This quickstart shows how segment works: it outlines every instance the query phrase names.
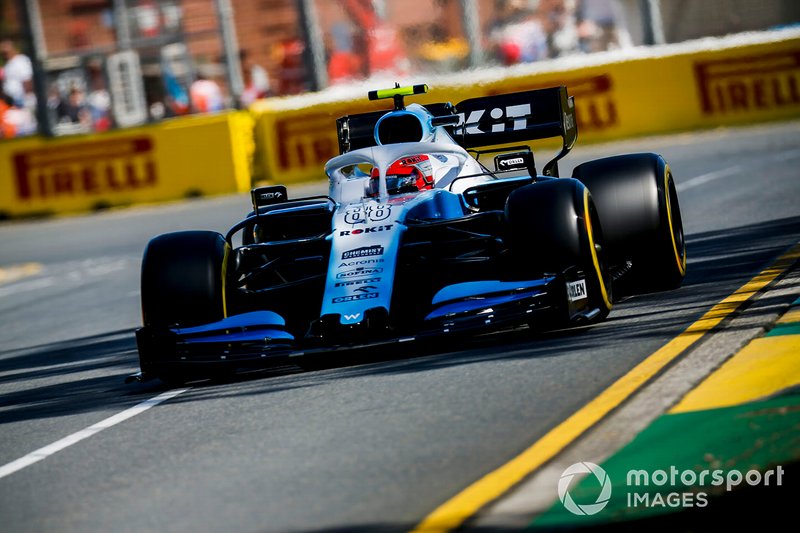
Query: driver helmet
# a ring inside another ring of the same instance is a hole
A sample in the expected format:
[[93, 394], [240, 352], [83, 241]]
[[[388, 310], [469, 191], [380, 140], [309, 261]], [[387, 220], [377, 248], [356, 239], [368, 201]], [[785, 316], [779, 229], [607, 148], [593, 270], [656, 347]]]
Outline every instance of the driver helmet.
[[[390, 165], [386, 172], [387, 191], [389, 195], [418, 192], [419, 191], [433, 189], [434, 185], [431, 163], [427, 154], [420, 154], [401, 158]], [[368, 196], [373, 197], [377, 196], [379, 192], [379, 171], [376, 166], [371, 172], [368, 190]]]

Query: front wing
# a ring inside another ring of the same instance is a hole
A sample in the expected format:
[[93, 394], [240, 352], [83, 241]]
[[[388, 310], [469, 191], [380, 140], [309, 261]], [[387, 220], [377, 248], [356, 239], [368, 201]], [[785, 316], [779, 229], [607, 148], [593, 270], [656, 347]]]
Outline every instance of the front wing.
[[156, 373], [163, 368], [238, 367], [264, 366], [297, 357], [357, 349], [373, 346], [440, 338], [464, 333], [479, 334], [525, 324], [547, 323], [555, 316], [569, 317], [573, 322], [591, 318], [592, 310], [572, 306], [566, 295], [566, 282], [559, 276], [548, 276], [541, 279], [517, 282], [481, 281], [457, 284], [444, 288], [434, 297], [430, 311], [411, 334], [398, 334], [389, 329], [381, 336], [365, 337], [359, 334], [348, 336], [347, 331], [338, 331], [335, 340], [298, 338], [288, 330], [282, 316], [270, 311], [256, 311], [233, 316], [214, 323], [188, 328], [160, 329], [143, 326], [136, 334], [143, 374]]

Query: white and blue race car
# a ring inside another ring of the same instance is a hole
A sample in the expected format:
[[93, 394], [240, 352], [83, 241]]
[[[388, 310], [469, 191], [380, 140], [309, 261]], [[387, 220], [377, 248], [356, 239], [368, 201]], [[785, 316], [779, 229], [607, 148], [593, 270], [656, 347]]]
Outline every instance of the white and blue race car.
[[[217, 371], [269, 363], [290, 355], [301, 361], [335, 360], [340, 350], [527, 325], [535, 329], [561, 327], [602, 320], [620, 296], [675, 288], [683, 281], [686, 259], [680, 209], [670, 168], [659, 154], [645, 153], [615, 156], [580, 164], [569, 179], [558, 177], [558, 160], [569, 152], [578, 136], [572, 99], [564, 86], [472, 99], [457, 104], [405, 105], [403, 97], [428, 91], [423, 85], [370, 92], [370, 99], [392, 98], [394, 109], [342, 117], [337, 120], [340, 154], [324, 166], [331, 185], [327, 196], [290, 199], [283, 185], [253, 189], [253, 211], [225, 235], [208, 231], [175, 232], [156, 237], [147, 245], [142, 266], [141, 292], [144, 326], [136, 332], [142, 376], [175, 381], [214, 376]], [[563, 141], [561, 152], [538, 173], [528, 141], [560, 135]], [[493, 160], [492, 169], [480, 161]]]

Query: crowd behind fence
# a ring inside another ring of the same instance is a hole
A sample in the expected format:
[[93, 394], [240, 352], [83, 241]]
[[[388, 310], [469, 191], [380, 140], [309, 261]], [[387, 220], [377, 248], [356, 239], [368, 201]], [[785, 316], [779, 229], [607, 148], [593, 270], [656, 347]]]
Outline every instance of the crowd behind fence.
[[[263, 97], [297, 94], [379, 76], [403, 77], [456, 72], [469, 68], [512, 65], [694, 37], [795, 24], [800, 20], [800, 2], [785, 0], [419, 0], [277, 0], [258, 2], [238, 0], [100, 0], [86, 3], [66, 0], [28, 0], [17, 2], [0, 0], [0, 139], [42, 133], [53, 135], [106, 131], [186, 115], [246, 106]], [[226, 14], [231, 14], [232, 32], [225, 32]]]

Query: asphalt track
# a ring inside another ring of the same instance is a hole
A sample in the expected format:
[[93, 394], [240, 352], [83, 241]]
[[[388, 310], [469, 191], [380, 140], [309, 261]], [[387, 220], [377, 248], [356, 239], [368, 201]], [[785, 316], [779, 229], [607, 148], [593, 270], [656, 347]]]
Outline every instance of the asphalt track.
[[[631, 299], [617, 306], [605, 324], [587, 329], [534, 337], [519, 332], [453, 347], [446, 354], [374, 354], [375, 362], [307, 373], [291, 367], [244, 375], [230, 382], [202, 384], [0, 479], [0, 528], [4, 531], [282, 531], [407, 530], [464, 487], [511, 459], [756, 274], [800, 238], [800, 121], [662, 137], [577, 149], [561, 167], [564, 176], [581, 160], [630, 151], [658, 151], [668, 159], [678, 184], [689, 251], [688, 276], [678, 291]], [[5, 223], [0, 228], [0, 267], [30, 263], [42, 264], [31, 276], [0, 284], [0, 467], [165, 392], [158, 383], [123, 385], [123, 378], [137, 369], [133, 332], [139, 323], [138, 278], [141, 253], [150, 236], [179, 229], [225, 230], [244, 214], [248, 200], [243, 195], [43, 221]]]

